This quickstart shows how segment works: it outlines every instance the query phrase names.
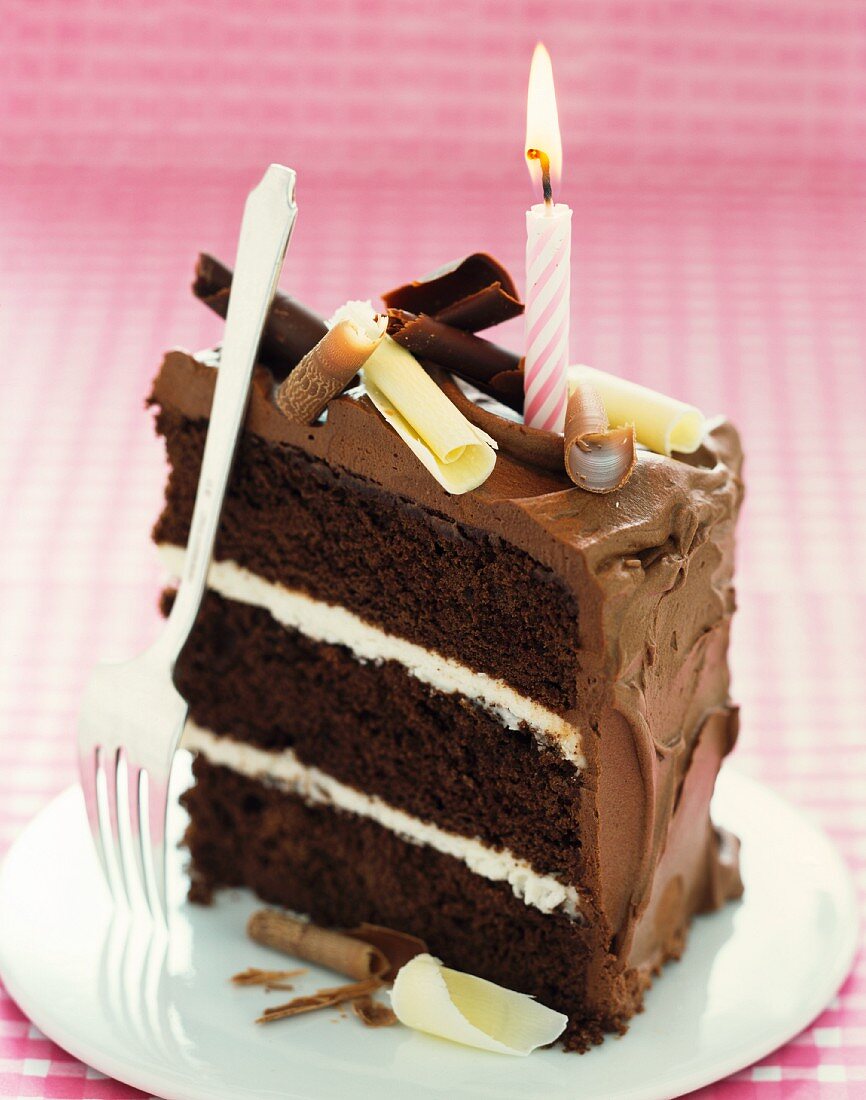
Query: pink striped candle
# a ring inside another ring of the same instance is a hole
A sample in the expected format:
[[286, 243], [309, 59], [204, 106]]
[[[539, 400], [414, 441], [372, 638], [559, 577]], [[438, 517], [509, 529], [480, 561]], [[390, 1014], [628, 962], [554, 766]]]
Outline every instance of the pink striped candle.
[[570, 301], [570, 274], [571, 208], [559, 203], [549, 208], [542, 204], [533, 205], [527, 213], [527, 219], [524, 405], [524, 422], [530, 426], [556, 432], [563, 432], [566, 406]]
[[531, 206], [526, 216], [527, 231], [524, 392], [524, 421], [529, 426], [556, 432], [563, 432], [568, 392], [567, 384], [570, 290], [571, 209], [565, 204], [553, 203], [551, 177], [557, 178], [561, 170], [562, 151], [550, 56], [540, 42], [536, 47], [531, 66], [527, 107], [526, 153], [531, 179], [542, 187], [545, 202]]

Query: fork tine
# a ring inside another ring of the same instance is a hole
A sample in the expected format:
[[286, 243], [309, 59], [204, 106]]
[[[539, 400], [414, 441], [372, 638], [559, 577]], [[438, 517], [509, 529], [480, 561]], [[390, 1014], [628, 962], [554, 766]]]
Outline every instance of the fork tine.
[[166, 839], [166, 822], [168, 803], [168, 778], [162, 779], [155, 778], [153, 772], [147, 772], [148, 824], [154, 892], [156, 905], [152, 905], [155, 917], [157, 910], [167, 924], [167, 892], [165, 847]]
[[115, 889], [115, 901], [125, 901], [128, 908], [132, 910], [132, 901], [126, 879], [126, 870], [123, 855], [123, 847], [120, 834], [120, 816], [118, 808], [118, 780], [123, 751], [119, 748], [102, 754], [106, 757], [104, 769], [106, 784], [106, 797], [108, 817], [108, 828], [102, 830], [103, 845], [109, 843], [112, 850], [119, 887]]
[[88, 745], [87, 747], [80, 746], [78, 759], [80, 779], [88, 821], [98, 859], [106, 884], [113, 894], [113, 888], [103, 841], [100, 817], [98, 783], [98, 776], [100, 765], [98, 749]]
[[147, 773], [141, 766], [133, 765], [127, 756], [128, 816], [129, 820], [132, 857], [136, 869], [139, 885], [147, 906], [153, 914], [153, 908], [147, 881], [146, 872], [147, 857], [146, 852], [147, 845], [142, 832], [141, 809], [142, 775]]

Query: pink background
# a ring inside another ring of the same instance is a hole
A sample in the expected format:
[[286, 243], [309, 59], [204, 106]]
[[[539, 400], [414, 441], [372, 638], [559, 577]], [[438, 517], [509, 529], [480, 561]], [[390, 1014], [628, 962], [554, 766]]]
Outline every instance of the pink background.
[[[745, 432], [750, 494], [742, 531], [733, 665], [745, 722], [737, 766], [758, 775], [817, 818], [838, 842], [866, 896], [866, 566], [866, 458], [861, 444], [866, 402], [866, 7], [858, 0], [586, 0], [582, 3], [394, 0], [109, 3], [96, 0], [1, 0], [0, 5], [0, 516], [0, 851], [47, 800], [73, 780], [73, 720], [86, 668], [100, 656], [129, 654], [153, 634], [160, 574], [147, 540], [161, 497], [162, 457], [141, 404], [163, 349], [177, 343], [198, 348], [215, 339], [221, 326], [187, 293], [195, 252], [204, 246], [231, 260], [242, 197], [271, 159], [298, 169], [300, 220], [282, 281], [324, 312], [348, 297], [369, 296], [467, 251], [489, 248], [521, 275], [524, 208], [533, 199], [521, 155], [527, 60], [539, 36], [553, 52], [567, 160], [561, 198], [574, 206], [572, 355], [731, 415]], [[861, 965], [817, 1023], [763, 1063], [700, 1095], [727, 1100], [866, 1096], [866, 966]], [[0, 989], [0, 1096], [118, 1098], [138, 1094], [86, 1070], [38, 1034]], [[502, 339], [520, 341], [517, 324]]]

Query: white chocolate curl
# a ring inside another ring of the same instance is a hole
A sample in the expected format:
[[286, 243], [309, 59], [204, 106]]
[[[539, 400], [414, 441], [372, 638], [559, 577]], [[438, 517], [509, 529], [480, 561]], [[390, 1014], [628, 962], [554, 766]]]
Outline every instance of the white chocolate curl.
[[634, 425], [638, 442], [650, 450], [669, 456], [675, 451], [682, 453], [693, 453], [701, 444], [706, 433], [706, 422], [702, 413], [694, 407], [635, 383], [580, 364], [569, 368], [569, 387], [572, 391], [579, 380], [587, 380], [595, 386], [601, 396], [612, 429]]
[[427, 953], [415, 957], [399, 970], [390, 995], [393, 1009], [398, 1019], [406, 1026], [466, 1045], [490, 1051], [525, 1057], [538, 1047], [553, 1042], [562, 1034], [569, 1020], [566, 1016], [542, 1005], [529, 996], [512, 991], [480, 978], [444, 967], [440, 961]]
[[461, 494], [476, 488], [488, 478], [496, 462], [496, 442], [467, 419], [440, 389], [411, 354], [386, 335], [363, 367], [363, 376], [368, 395], [378, 410], [438, 482], [451, 494]]
[[275, 396], [276, 404], [290, 419], [307, 424], [313, 424], [333, 397], [342, 392], [374, 351], [383, 337], [386, 325], [386, 316], [375, 314], [370, 303], [350, 302], [335, 314], [330, 323], [330, 329], [296, 366], [279, 387]]

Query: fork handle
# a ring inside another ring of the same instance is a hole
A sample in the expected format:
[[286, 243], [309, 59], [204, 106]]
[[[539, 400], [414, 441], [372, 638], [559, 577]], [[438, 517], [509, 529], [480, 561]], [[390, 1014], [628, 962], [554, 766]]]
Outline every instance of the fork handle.
[[201, 604], [232, 463], [245, 416], [256, 354], [297, 215], [294, 193], [296, 176], [293, 170], [279, 165], [270, 165], [260, 183], [250, 193], [245, 204], [220, 361], [181, 581], [168, 621], [154, 647], [173, 667], [188, 637]]

